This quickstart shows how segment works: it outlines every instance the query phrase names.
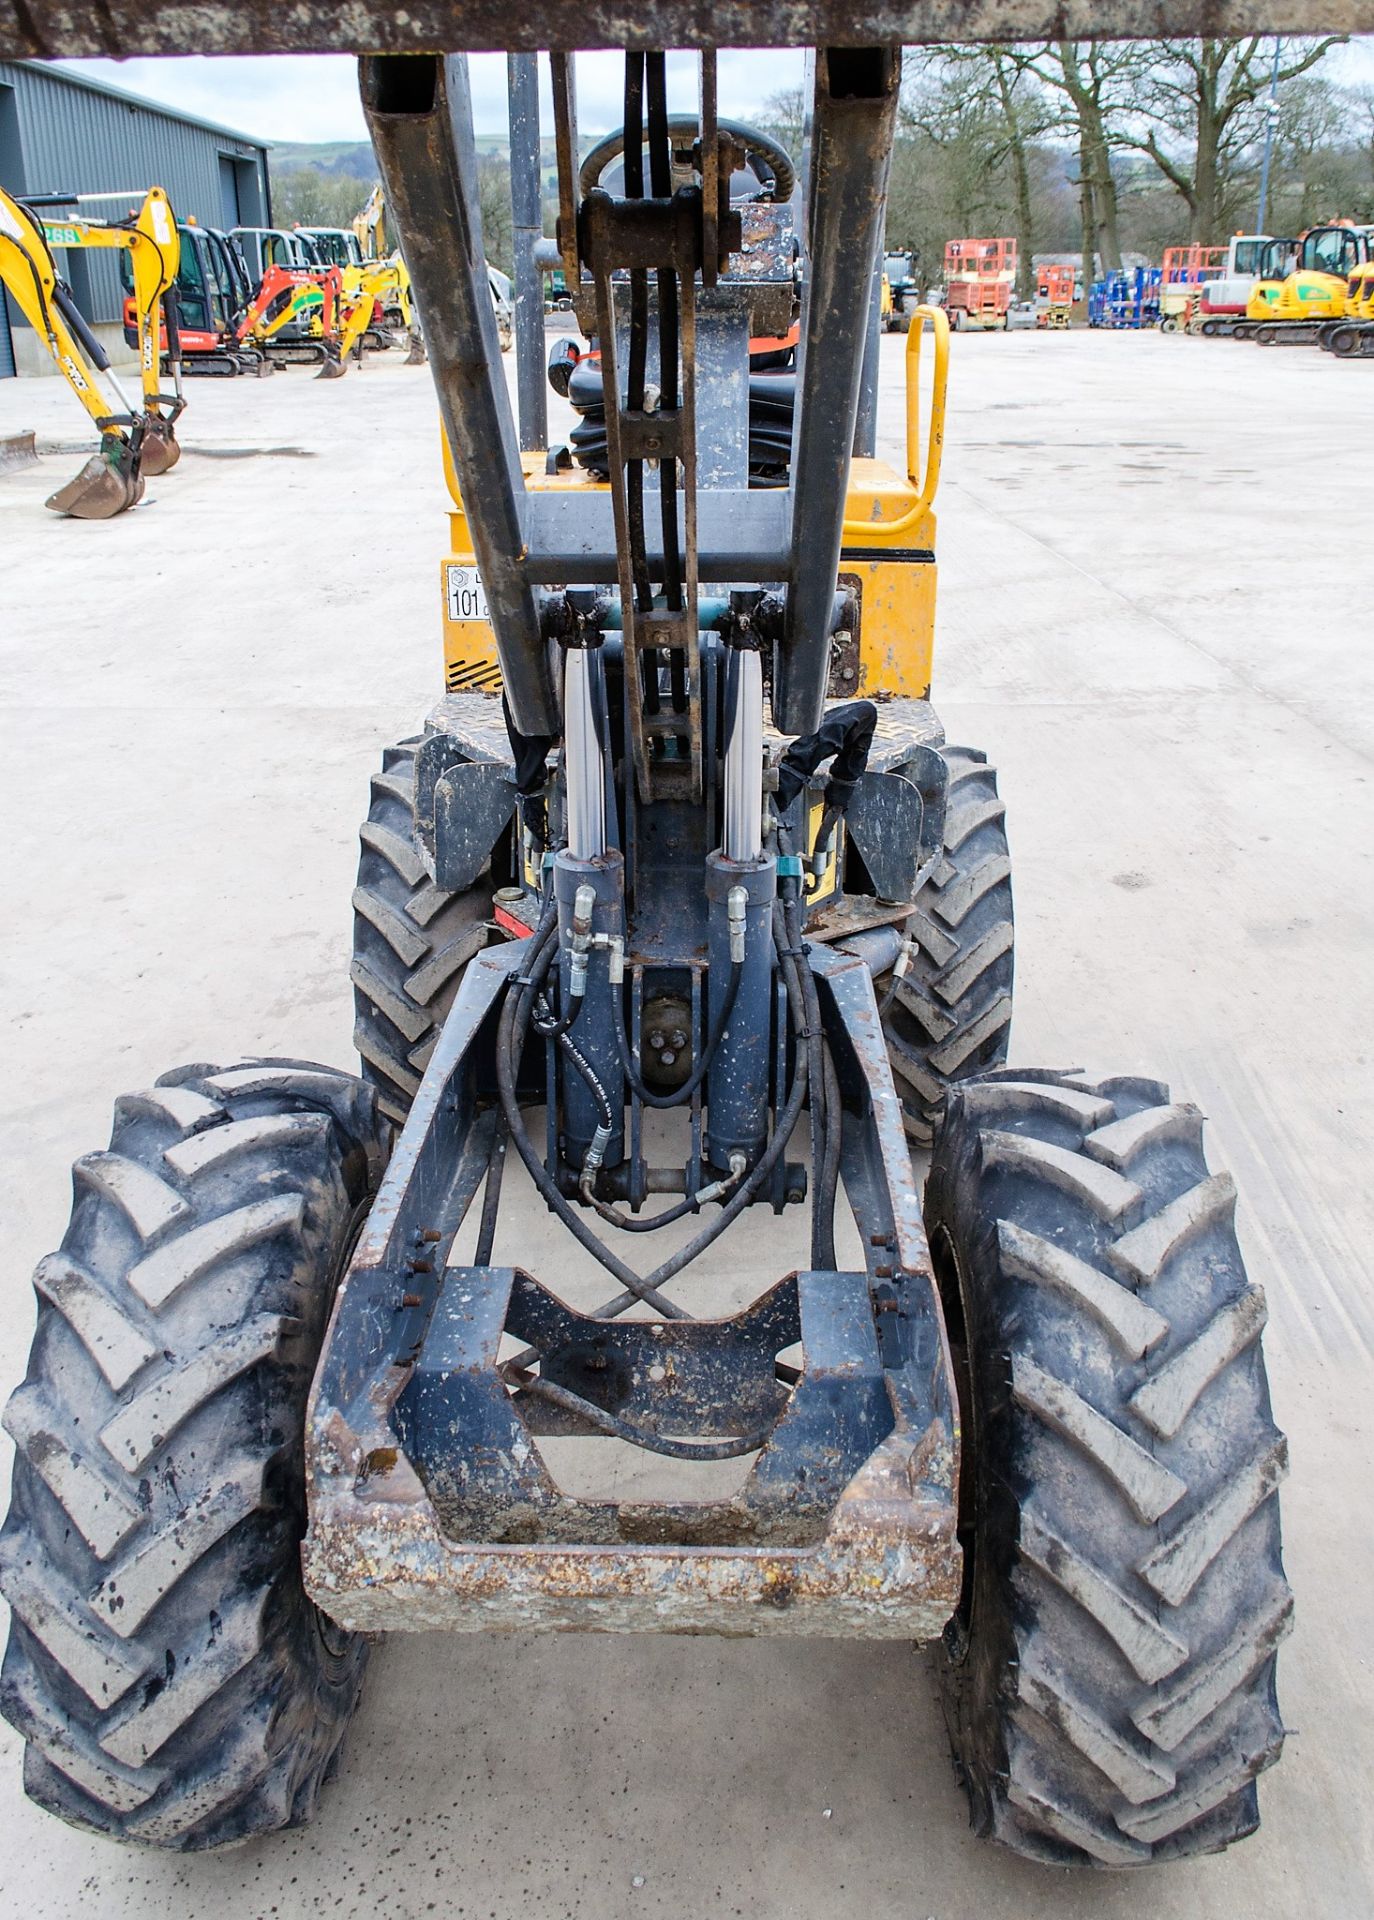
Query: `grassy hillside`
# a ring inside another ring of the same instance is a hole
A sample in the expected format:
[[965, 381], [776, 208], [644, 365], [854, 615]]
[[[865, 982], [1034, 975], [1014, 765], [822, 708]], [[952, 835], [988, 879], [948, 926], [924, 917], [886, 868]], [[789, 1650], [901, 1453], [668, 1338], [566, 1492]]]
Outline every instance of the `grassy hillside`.
[[377, 178], [377, 168], [370, 142], [307, 143], [277, 143], [269, 149], [270, 164], [275, 172], [308, 170], [331, 176], [353, 178], [369, 184]]

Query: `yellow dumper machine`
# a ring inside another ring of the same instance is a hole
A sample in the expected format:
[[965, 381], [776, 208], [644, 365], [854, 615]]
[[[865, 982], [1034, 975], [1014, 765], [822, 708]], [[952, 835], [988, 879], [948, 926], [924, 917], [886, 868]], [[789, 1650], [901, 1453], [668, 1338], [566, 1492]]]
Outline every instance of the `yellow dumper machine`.
[[[386, 753], [361, 833], [353, 967], [360, 1077], [287, 1059], [179, 1067], [117, 1102], [111, 1146], [78, 1160], [72, 1224], [36, 1276], [40, 1318], [29, 1373], [5, 1415], [19, 1458], [0, 1571], [14, 1615], [0, 1703], [26, 1740], [26, 1790], [65, 1820], [132, 1843], [210, 1849], [310, 1818], [357, 1702], [372, 1634], [426, 1628], [877, 1636], [934, 1643], [956, 1762], [978, 1829], [1040, 1863], [1116, 1868], [1218, 1850], [1255, 1827], [1258, 1777], [1281, 1750], [1274, 1653], [1290, 1622], [1275, 1492], [1286, 1468], [1258, 1345], [1265, 1314], [1235, 1242], [1233, 1183], [1204, 1160], [1201, 1113], [1154, 1079], [1006, 1066], [1013, 975], [1010, 859], [995, 775], [981, 751], [948, 743], [929, 695], [946, 338], [942, 314], [915, 314], [907, 359], [908, 471], [875, 459], [879, 261], [904, 40], [958, 34], [949, 4], [741, 3], [721, 17], [744, 45], [814, 38], [806, 151], [720, 116], [708, 16], [686, 0], [501, 10], [440, 0], [419, 14], [364, 0], [344, 13], [129, 4], [88, 16], [79, 0], [45, 25], [44, 52], [362, 48], [361, 97], [424, 328], [451, 463], [444, 690], [419, 734]], [[479, 167], [465, 54], [510, 38], [520, 418], [508, 394], [482, 245]], [[548, 443], [539, 266], [538, 46], [550, 46], [562, 269], [586, 338], [575, 434]], [[621, 125], [587, 150], [579, 140], [572, 40], [624, 49]], [[1078, 30], [1196, 31], [1190, 6], [1167, 0], [1144, 13], [1089, 5]], [[669, 115], [665, 47], [697, 50], [696, 108]], [[979, 31], [1051, 32], [1051, 16], [990, 0]], [[747, 1262], [730, 1256], [731, 1230], [755, 1208], [777, 1217]], [[13, 25], [0, 52], [40, 51]]]

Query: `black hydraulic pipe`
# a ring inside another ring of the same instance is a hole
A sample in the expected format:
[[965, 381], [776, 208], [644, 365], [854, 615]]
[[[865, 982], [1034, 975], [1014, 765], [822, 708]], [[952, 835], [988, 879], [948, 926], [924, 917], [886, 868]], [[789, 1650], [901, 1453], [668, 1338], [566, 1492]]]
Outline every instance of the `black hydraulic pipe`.
[[478, 173], [466, 56], [368, 55], [359, 60], [361, 94], [389, 208], [395, 223], [420, 314], [444, 424], [490, 609], [507, 701], [518, 728], [527, 736], [560, 732], [557, 692], [541, 633], [539, 608], [524, 560], [523, 478], [483, 250]]
[[54, 287], [53, 302], [68, 328], [98, 371], [109, 372], [111, 364], [106, 350], [87, 322], [66, 285], [59, 280]]
[[542, 236], [541, 162], [537, 54], [509, 54], [508, 59], [510, 158], [513, 226], [515, 309], [515, 346], [519, 415], [519, 439], [522, 450], [544, 449], [548, 440], [546, 394], [543, 363], [544, 335], [543, 276], [536, 262], [536, 248]]
[[785, 734], [810, 733], [821, 720], [830, 661], [830, 619], [838, 570], [850, 455], [854, 442], [875, 257], [883, 236], [887, 182], [901, 71], [900, 48], [830, 48], [817, 57], [808, 216], [810, 254], [792, 462], [792, 519], [786, 619], [773, 675], [774, 724]]

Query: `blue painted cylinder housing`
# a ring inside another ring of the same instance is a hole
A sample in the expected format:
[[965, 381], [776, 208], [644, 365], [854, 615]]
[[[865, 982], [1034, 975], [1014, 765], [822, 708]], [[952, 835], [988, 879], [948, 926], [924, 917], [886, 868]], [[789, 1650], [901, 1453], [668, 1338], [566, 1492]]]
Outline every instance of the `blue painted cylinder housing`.
[[706, 859], [706, 893], [709, 904], [707, 1030], [712, 1028], [731, 976], [730, 895], [737, 887], [744, 892], [744, 959], [740, 984], [729, 1023], [708, 1072], [706, 1154], [712, 1167], [728, 1170], [733, 1155], [742, 1155], [749, 1166], [757, 1160], [767, 1141], [772, 1065], [772, 1015], [774, 956], [772, 918], [776, 889], [775, 861], [768, 856], [745, 862], [731, 861], [718, 851]]
[[[561, 1007], [569, 1006], [575, 965], [574, 926], [578, 890], [586, 885], [593, 893], [591, 932], [613, 936], [622, 926], [624, 874], [622, 854], [612, 849], [591, 859], [580, 859], [561, 849], [554, 862], [554, 890], [558, 908]], [[610, 995], [623, 989], [610, 983], [610, 955], [603, 945], [586, 953], [586, 984], [583, 1008], [569, 1034], [609, 1096], [613, 1124], [603, 1163], [607, 1167], [617, 1166], [624, 1157], [624, 1089]], [[558, 1068], [565, 1159], [579, 1170], [600, 1122], [596, 1102], [584, 1079], [569, 1060], [560, 1057]]]

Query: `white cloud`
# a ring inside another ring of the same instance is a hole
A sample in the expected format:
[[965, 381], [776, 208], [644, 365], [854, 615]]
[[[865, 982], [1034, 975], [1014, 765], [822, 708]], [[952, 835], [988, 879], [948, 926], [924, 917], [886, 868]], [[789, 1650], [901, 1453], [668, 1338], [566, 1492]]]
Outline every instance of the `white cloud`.
[[[358, 140], [366, 137], [353, 58], [339, 55], [283, 56], [118, 60], [100, 59], [63, 62], [96, 79], [267, 140], [293, 142]], [[800, 83], [804, 56], [798, 51], [724, 50], [719, 56], [719, 111], [735, 118], [755, 117], [771, 93]], [[600, 132], [620, 123], [623, 64], [620, 54], [604, 52], [577, 56], [579, 126], [586, 132]], [[471, 57], [475, 125], [480, 133], [498, 133], [506, 127], [506, 65], [504, 55], [478, 54]], [[669, 55], [669, 94], [671, 111], [687, 111], [696, 106], [697, 62], [692, 54]], [[546, 61], [540, 59], [545, 129], [552, 131], [552, 108]]]

